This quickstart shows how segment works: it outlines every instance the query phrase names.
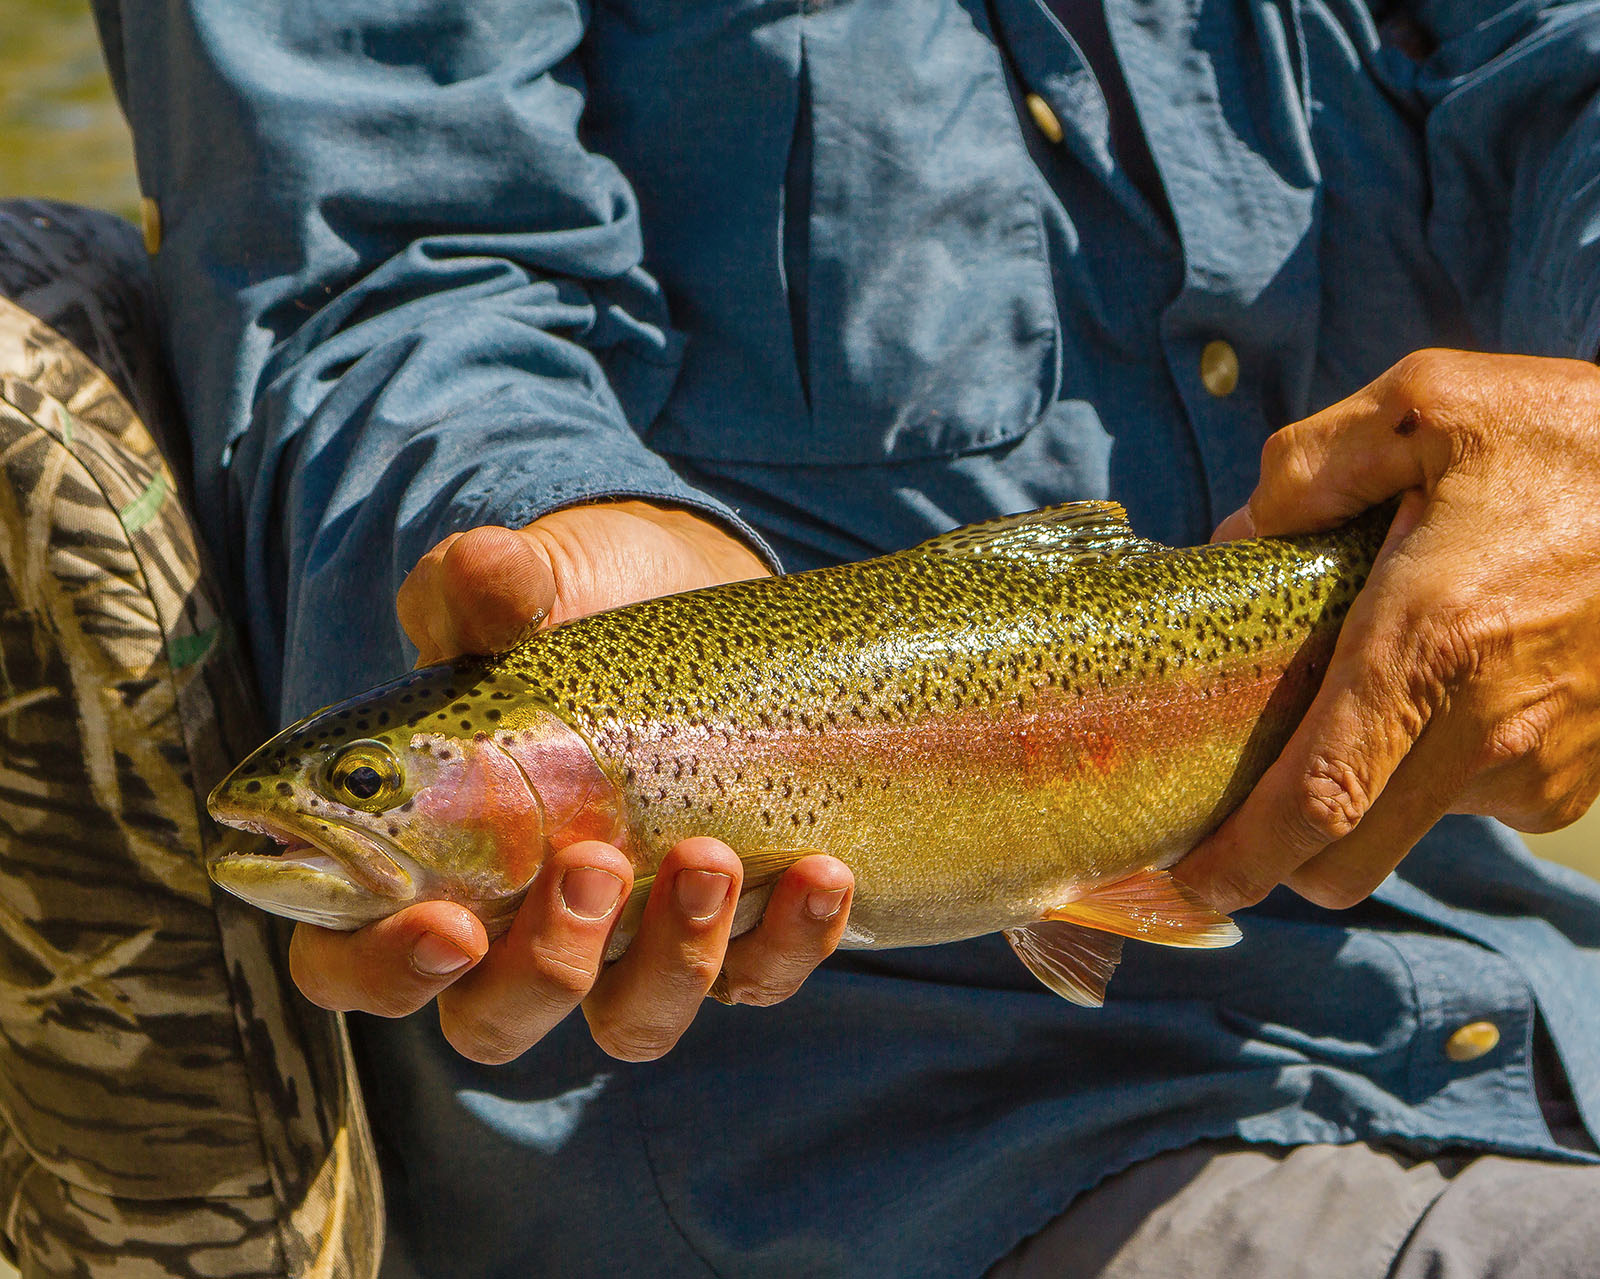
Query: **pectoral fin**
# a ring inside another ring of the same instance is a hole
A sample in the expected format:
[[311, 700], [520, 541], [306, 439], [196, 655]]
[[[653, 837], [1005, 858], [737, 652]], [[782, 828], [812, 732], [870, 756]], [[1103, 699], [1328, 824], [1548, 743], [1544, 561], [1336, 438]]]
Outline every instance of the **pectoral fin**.
[[[736, 908], [733, 936], [746, 931], [756, 923], [770, 893], [757, 890], [769, 890], [787, 869], [803, 858], [821, 852], [814, 848], [753, 849], [739, 854], [744, 869], [739, 902]], [[630, 939], [637, 930], [646, 902], [657, 878], [655, 872], [636, 877], [615, 931], [617, 935]]]
[[1103, 1004], [1107, 984], [1120, 958], [1124, 942], [1120, 937], [1077, 924], [1058, 920], [1045, 920], [1029, 925], [1005, 930], [1004, 934], [1021, 960], [1036, 977], [1057, 994], [1073, 1003], [1087, 1007], [1098, 1007]]
[[743, 891], [774, 884], [788, 868], [805, 857], [819, 854], [822, 850], [814, 848], [779, 848], [739, 852], [740, 859], [744, 866]]
[[1101, 885], [1067, 905], [1047, 912], [1046, 919], [1070, 922], [1122, 936], [1177, 947], [1216, 948], [1230, 946], [1240, 940], [1241, 933], [1232, 920], [1216, 911], [1197, 894], [1163, 870], [1145, 870], [1117, 881]]

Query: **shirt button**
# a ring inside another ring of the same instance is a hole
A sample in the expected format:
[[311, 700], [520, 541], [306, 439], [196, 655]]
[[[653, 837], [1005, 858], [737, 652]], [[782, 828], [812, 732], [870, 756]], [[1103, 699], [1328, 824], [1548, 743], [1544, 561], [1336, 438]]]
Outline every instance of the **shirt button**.
[[1200, 374], [1202, 382], [1208, 392], [1219, 398], [1229, 396], [1236, 388], [1240, 372], [1240, 366], [1237, 354], [1230, 344], [1221, 340], [1212, 340], [1205, 345], [1200, 355]]
[[1058, 117], [1046, 101], [1036, 93], [1030, 93], [1025, 96], [1024, 102], [1035, 124], [1041, 133], [1052, 145], [1058, 144], [1063, 140], [1064, 132]]
[[149, 255], [153, 256], [157, 254], [161, 246], [162, 238], [162, 220], [160, 207], [157, 201], [150, 197], [144, 197], [141, 201], [141, 221], [144, 245]]
[[1445, 1054], [1451, 1061], [1462, 1063], [1479, 1059], [1493, 1050], [1500, 1041], [1500, 1032], [1493, 1022], [1480, 1020], [1465, 1024], [1452, 1033], [1445, 1043]]

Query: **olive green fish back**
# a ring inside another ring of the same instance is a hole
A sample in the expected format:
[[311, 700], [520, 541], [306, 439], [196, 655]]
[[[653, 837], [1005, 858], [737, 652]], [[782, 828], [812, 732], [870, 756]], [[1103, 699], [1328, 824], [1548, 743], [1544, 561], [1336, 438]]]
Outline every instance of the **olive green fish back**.
[[1390, 513], [1382, 510], [1331, 533], [1177, 551], [1133, 536], [1116, 504], [1086, 501], [971, 526], [894, 555], [775, 579], [762, 579], [657, 599], [537, 634], [495, 662], [497, 672], [532, 689], [554, 710], [582, 724], [610, 752], [638, 725], [668, 723], [819, 732], [851, 717], [895, 722], [967, 708], [1008, 707], [1048, 686], [1079, 693], [1094, 685], [1207, 672], [1320, 629], [1336, 629], [1371, 565]]
[[[202, 855], [221, 835], [204, 814], [203, 798], [229, 761], [261, 739], [241, 661], [213, 596], [172, 475], [142, 422], [117, 387], [51, 326], [3, 298], [66, 299], [57, 318], [124, 351], [148, 321], [128, 280], [140, 267], [131, 228], [53, 205], [0, 205], [0, 1201], [0, 1249], [25, 1275], [168, 1279], [199, 1275], [367, 1277], [375, 1273], [382, 1232], [378, 1178], [342, 1022], [301, 1000], [285, 978], [286, 925], [211, 888]], [[118, 269], [84, 299], [84, 263], [108, 252]]]

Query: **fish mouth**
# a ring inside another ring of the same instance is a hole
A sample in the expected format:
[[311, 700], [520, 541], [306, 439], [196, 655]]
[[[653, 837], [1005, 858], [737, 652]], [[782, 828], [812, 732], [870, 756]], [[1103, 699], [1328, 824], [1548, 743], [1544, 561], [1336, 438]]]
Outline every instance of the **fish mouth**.
[[[348, 930], [388, 915], [416, 897], [415, 864], [388, 840], [333, 816], [293, 822], [237, 812], [216, 804], [212, 816], [237, 831], [208, 859], [207, 870], [217, 885], [265, 910], [321, 926]], [[279, 846], [269, 852], [247, 836], [261, 836]]]

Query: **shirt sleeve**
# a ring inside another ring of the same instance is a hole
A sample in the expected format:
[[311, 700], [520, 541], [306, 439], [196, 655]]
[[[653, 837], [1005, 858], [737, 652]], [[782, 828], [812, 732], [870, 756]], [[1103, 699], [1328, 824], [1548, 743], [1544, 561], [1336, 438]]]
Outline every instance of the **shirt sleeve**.
[[1485, 342], [1505, 350], [1594, 360], [1600, 353], [1600, 2], [1592, 0], [1414, 0], [1414, 16], [1435, 46], [1420, 66], [1416, 86], [1426, 108], [1426, 142], [1432, 188], [1429, 239], [1455, 281], [1477, 332]]
[[98, 0], [108, 59], [134, 131], [142, 188], [159, 206], [163, 236], [155, 264], [170, 350], [194, 448], [198, 516], [243, 612], [268, 704], [291, 715], [402, 670], [411, 655], [394, 617], [394, 592], [418, 556], [449, 532], [487, 522], [517, 526], [563, 505], [630, 495], [700, 510], [766, 550], [729, 509], [688, 485], [640, 439], [671, 389], [681, 349], [656, 282], [643, 270], [637, 202], [621, 172], [579, 140], [585, 76], [576, 53], [586, 21], [578, 0], [178, 0], [160, 5]]

